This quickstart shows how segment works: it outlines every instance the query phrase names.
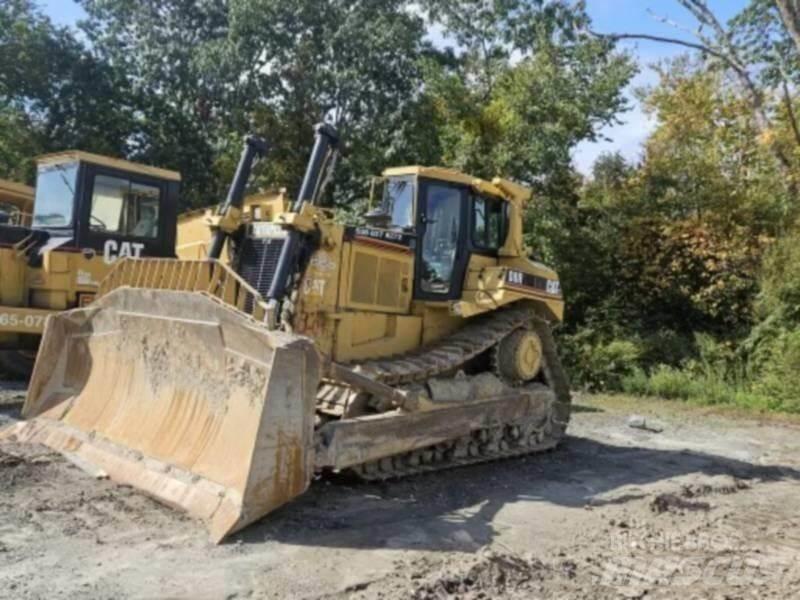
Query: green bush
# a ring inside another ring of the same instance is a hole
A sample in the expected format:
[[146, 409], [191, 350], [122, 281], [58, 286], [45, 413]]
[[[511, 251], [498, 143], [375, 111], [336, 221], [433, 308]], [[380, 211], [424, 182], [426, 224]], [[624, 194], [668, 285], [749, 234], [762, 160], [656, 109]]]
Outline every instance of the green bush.
[[673, 330], [662, 327], [651, 333], [644, 335], [642, 339], [642, 353], [640, 365], [643, 369], [650, 369], [662, 364], [674, 366], [678, 366], [695, 355], [695, 348], [692, 336], [683, 334]]
[[628, 394], [639, 396], [647, 396], [651, 395], [650, 382], [650, 377], [643, 369], [636, 367], [633, 371], [622, 379], [621, 384], [622, 391]]
[[754, 387], [758, 393], [769, 398], [769, 404], [772, 409], [800, 413], [800, 330], [795, 330], [783, 334], [771, 344], [769, 356], [769, 360], [765, 361], [762, 372]]
[[697, 381], [692, 378], [690, 374], [685, 371], [671, 367], [662, 365], [651, 374], [649, 383], [651, 394], [669, 399], [688, 399], [697, 396], [699, 391], [697, 385]]
[[677, 319], [671, 322], [658, 318], [640, 318], [628, 313], [623, 303], [613, 302], [586, 311], [586, 320], [569, 334], [562, 336], [565, 361], [575, 384], [590, 390], [623, 391], [631, 394], [682, 400], [705, 405], [735, 405], [753, 409], [800, 413], [800, 266], [800, 233], [781, 239], [769, 252], [760, 282], [761, 290], [754, 314], [755, 324], [747, 330], [742, 327], [707, 327], [708, 323], [692, 318], [681, 326]]
[[800, 232], [795, 231], [776, 242], [767, 253], [760, 280], [761, 290], [755, 307], [764, 319], [771, 315], [776, 316], [784, 323], [789, 326], [800, 324]]
[[636, 370], [641, 353], [639, 346], [634, 342], [629, 340], [613, 339], [609, 341], [595, 341], [589, 331], [585, 330], [574, 335], [562, 336], [560, 344], [565, 363], [575, 386], [594, 391], [604, 390], [611, 391], [618, 391], [622, 389], [622, 380]]
[[756, 410], [775, 410], [791, 412], [797, 411], [797, 405], [776, 400], [775, 396], [766, 395], [763, 390], [753, 389], [745, 385], [734, 385], [718, 377], [697, 375], [687, 368], [676, 368], [666, 365], [661, 365], [649, 374], [639, 368], [622, 380], [622, 387], [625, 392], [633, 395], [657, 397], [667, 399], [677, 399], [703, 405], [734, 405]]

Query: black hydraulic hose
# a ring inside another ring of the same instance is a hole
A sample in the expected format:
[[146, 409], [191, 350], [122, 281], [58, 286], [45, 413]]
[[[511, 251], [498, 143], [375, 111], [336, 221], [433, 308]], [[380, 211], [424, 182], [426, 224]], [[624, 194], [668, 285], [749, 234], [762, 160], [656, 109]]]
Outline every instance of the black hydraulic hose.
[[[219, 210], [219, 214], [224, 215], [228, 208], [241, 208], [243, 203], [246, 185], [256, 158], [263, 157], [267, 154], [269, 148], [267, 142], [261, 138], [249, 134], [244, 141], [244, 146], [234, 177], [232, 181], [225, 201]], [[217, 260], [220, 256], [228, 233], [218, 228], [213, 237], [208, 253], [208, 258]]]

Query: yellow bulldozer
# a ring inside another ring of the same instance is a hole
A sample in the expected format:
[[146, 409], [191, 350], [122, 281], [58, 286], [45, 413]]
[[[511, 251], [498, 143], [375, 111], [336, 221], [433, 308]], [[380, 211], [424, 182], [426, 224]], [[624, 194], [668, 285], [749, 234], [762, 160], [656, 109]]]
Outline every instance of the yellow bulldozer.
[[[339, 142], [336, 131], [325, 123], [316, 127], [316, 139], [296, 201], [273, 196], [242, 218], [245, 185], [254, 156], [267, 150], [249, 139], [229, 194], [210, 230], [207, 260], [128, 257], [118, 261], [100, 286], [93, 304], [49, 317], [23, 411], [24, 420], [7, 433], [20, 441], [41, 442], [114, 479], [137, 488], [204, 521], [215, 542], [255, 521], [305, 491], [316, 471], [349, 471], [367, 480], [392, 478], [553, 449], [565, 433], [570, 411], [569, 387], [551, 335], [551, 325], [561, 320], [564, 305], [557, 273], [530, 258], [523, 241], [523, 210], [532, 192], [506, 179], [483, 180], [444, 168], [413, 166], [388, 169], [381, 177], [382, 192], [361, 226], [342, 225], [322, 203]], [[218, 260], [226, 239], [232, 255], [228, 264]]]
[[[47, 316], [63, 310], [87, 305], [93, 300], [100, 282], [120, 257], [144, 257], [205, 258], [208, 250], [210, 226], [216, 217], [210, 209], [203, 209], [177, 214], [180, 173], [81, 151], [66, 151], [37, 158], [37, 186], [33, 188], [15, 182], [0, 180], [0, 369], [4, 374], [27, 378], [31, 374], [37, 349]], [[249, 197], [242, 213], [246, 219], [253, 207], [265, 204], [280, 196], [280, 192]]]
[[47, 316], [62, 310], [86, 305], [93, 300], [100, 281], [118, 258], [129, 256], [175, 257], [177, 203], [180, 175], [175, 172], [79, 151], [67, 151], [38, 158], [36, 188], [0, 180], [0, 209], [5, 216], [0, 223], [0, 370], [19, 376], [29, 376]]

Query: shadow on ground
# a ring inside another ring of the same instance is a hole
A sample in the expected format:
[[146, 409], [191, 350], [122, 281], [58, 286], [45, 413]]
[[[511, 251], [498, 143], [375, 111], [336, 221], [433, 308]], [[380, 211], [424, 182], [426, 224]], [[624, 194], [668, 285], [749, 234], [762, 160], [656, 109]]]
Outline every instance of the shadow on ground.
[[0, 380], [0, 427], [12, 420], [20, 418], [21, 410], [24, 402], [26, 390], [26, 383], [22, 381], [14, 381]]
[[[453, 550], [452, 538], [465, 530], [476, 545], [490, 544], [495, 534], [492, 520], [499, 510], [508, 504], [523, 501], [539, 501], [565, 507], [578, 507], [622, 504], [648, 496], [649, 492], [630, 490], [615, 496], [614, 491], [625, 486], [643, 485], [691, 474], [710, 476], [728, 475], [739, 479], [782, 480], [800, 480], [800, 471], [791, 467], [754, 465], [747, 462], [695, 451], [616, 446], [590, 439], [568, 436], [561, 447], [546, 454], [463, 468], [378, 484], [355, 482], [344, 477], [316, 480], [306, 494], [230, 539], [235, 543], [256, 544], [269, 540], [298, 545], [368, 549], [392, 547], [420, 550]], [[410, 531], [424, 531], [423, 535], [409, 535]]]

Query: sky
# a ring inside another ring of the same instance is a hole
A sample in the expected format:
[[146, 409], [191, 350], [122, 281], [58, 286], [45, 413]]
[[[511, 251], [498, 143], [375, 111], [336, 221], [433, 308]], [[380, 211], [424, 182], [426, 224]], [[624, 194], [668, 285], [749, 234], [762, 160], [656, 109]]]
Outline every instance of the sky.
[[[633, 90], [655, 84], [657, 80], [656, 74], [650, 66], [660, 60], [680, 54], [683, 50], [678, 46], [646, 41], [623, 41], [620, 46], [630, 51], [635, 57], [641, 68], [626, 91], [631, 109], [620, 115], [620, 124], [604, 128], [601, 133], [604, 139], [596, 142], [585, 142], [578, 145], [573, 154], [573, 160], [577, 168], [584, 174], [590, 173], [592, 164], [601, 153], [618, 151], [629, 160], [634, 161], [640, 159], [642, 143], [657, 124], [655, 120], [644, 113], [633, 95]], [[656, 17], [665, 17], [669, 20], [692, 29], [695, 24], [691, 16], [674, 0], [587, 0], [587, 9], [592, 19], [594, 31], [605, 33], [641, 33], [686, 39], [691, 39], [690, 34], [659, 21]], [[55, 23], [71, 26], [84, 15], [83, 10], [72, 0], [39, 0], [44, 11]], [[708, 0], [708, 5], [721, 21], [726, 21], [738, 12], [747, 4], [749, 0]], [[432, 39], [439, 37], [438, 32], [431, 32]]]
[[[602, 152], [619, 152], [629, 160], [636, 161], [641, 157], [642, 143], [657, 124], [655, 120], [644, 113], [633, 95], [634, 89], [655, 85], [658, 79], [654, 70], [649, 66], [661, 60], [679, 55], [687, 50], [679, 46], [647, 41], [620, 41], [619, 46], [628, 50], [636, 57], [640, 70], [625, 91], [632, 109], [620, 116], [621, 124], [604, 128], [601, 133], [608, 141], [585, 142], [578, 145], [573, 154], [573, 160], [579, 171], [589, 174], [594, 161]], [[664, 18], [693, 30], [697, 26], [691, 15], [674, 0], [587, 0], [587, 10], [593, 22], [593, 30], [602, 33], [640, 33], [691, 40], [690, 34], [658, 20]], [[712, 11], [723, 23], [734, 16], [748, 4], [748, 0], [708, 0], [707, 4]]]

